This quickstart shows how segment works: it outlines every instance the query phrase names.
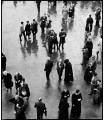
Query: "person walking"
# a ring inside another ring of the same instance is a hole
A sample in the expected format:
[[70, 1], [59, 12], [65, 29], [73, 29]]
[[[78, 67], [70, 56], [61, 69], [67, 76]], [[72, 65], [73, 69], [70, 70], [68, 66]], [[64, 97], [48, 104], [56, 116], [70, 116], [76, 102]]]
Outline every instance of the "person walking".
[[98, 26], [99, 26], [99, 22], [101, 18], [100, 12], [101, 14], [101, 10], [102, 9], [98, 8], [95, 14], [96, 24]]
[[86, 21], [86, 29], [89, 25], [89, 30], [87, 31], [92, 32], [93, 22], [93, 18], [91, 16], [91, 14], [90, 14]]
[[6, 69], [6, 61], [7, 61], [6, 57], [2, 52], [1, 64], [2, 62], [1, 67], [2, 71], [5, 71]]
[[65, 65], [65, 76], [64, 81], [67, 82], [73, 82], [73, 74], [72, 65], [69, 61], [69, 59], [65, 59], [64, 61]]
[[26, 39], [28, 35], [28, 40], [30, 38], [31, 30], [31, 26], [28, 20], [27, 23], [25, 27], [26, 37]]
[[66, 33], [63, 28], [62, 30], [61, 28], [61, 32], [59, 34], [60, 39], [59, 46], [59, 50], [62, 43], [62, 51], [64, 49], [64, 45], [65, 41]]
[[36, 37], [36, 33], [38, 32], [38, 27], [37, 29], [38, 25], [38, 24], [35, 19], [33, 19], [33, 23], [31, 24], [31, 28], [33, 36], [33, 38]]
[[47, 62], [46, 62], [44, 71], [46, 71], [46, 76], [47, 80], [50, 80], [49, 77], [50, 74], [53, 66], [53, 62], [49, 59], [51, 58], [49, 57], [47, 58]]
[[38, 99], [38, 103], [37, 101], [34, 106], [37, 110], [37, 119], [43, 119], [43, 115], [44, 113], [46, 117], [47, 116], [47, 112], [45, 103], [42, 102], [42, 98], [41, 97]]
[[64, 69], [64, 64], [61, 59], [57, 62], [57, 72], [59, 77], [59, 81], [61, 81], [62, 74]]
[[20, 44], [22, 40], [21, 38], [23, 34], [24, 37], [24, 45], [26, 42], [26, 38], [24, 26], [24, 22], [21, 22], [20, 31], [19, 36], [20, 40]]
[[76, 89], [75, 93], [72, 94], [72, 102], [71, 115], [75, 117], [79, 117], [81, 113], [81, 107], [82, 95], [79, 89]]

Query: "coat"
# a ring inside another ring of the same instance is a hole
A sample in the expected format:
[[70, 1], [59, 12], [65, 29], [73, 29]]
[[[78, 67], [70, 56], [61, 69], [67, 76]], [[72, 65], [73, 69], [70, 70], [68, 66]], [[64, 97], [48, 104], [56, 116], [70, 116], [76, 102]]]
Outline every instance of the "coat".
[[40, 115], [44, 115], [42, 114], [46, 111], [46, 107], [44, 103], [40, 101], [38, 102], [36, 102], [34, 106], [37, 110], [37, 114]]
[[[25, 97], [29, 97], [30, 95], [30, 91], [27, 83], [24, 83], [22, 88], [21, 86], [19, 90], [20, 96]], [[23, 95], [22, 92], [26, 92], [26, 95]]]
[[68, 119], [68, 113], [69, 103], [68, 103], [66, 98], [61, 98], [59, 105], [59, 119], [66, 119], [64, 120]]
[[6, 73], [8, 74], [3, 76], [4, 80], [5, 87], [8, 89], [12, 89], [10, 88], [13, 87], [12, 75], [10, 73]]
[[72, 65], [69, 61], [67, 64], [66, 62], [65, 71], [65, 77], [64, 81], [66, 82], [73, 81], [73, 74]]
[[73, 93], [72, 96], [72, 105], [71, 114], [77, 116], [79, 116], [81, 112], [81, 106], [82, 94], [81, 93], [75, 94], [77, 93]]
[[60, 97], [64, 98], [64, 96], [70, 97], [70, 93], [67, 89], [67, 91], [62, 91], [62, 96]]
[[26, 109], [27, 105], [27, 100], [21, 107], [17, 109], [16, 114], [16, 119], [19, 120], [25, 120], [26, 118], [25, 113], [24, 113]]
[[60, 64], [58, 60], [57, 65], [57, 69], [58, 75], [62, 76], [62, 74], [64, 67], [64, 63], [62, 61]]
[[49, 72], [51, 72], [53, 66], [53, 62], [50, 60], [48, 60], [45, 65], [45, 67], [44, 71]]

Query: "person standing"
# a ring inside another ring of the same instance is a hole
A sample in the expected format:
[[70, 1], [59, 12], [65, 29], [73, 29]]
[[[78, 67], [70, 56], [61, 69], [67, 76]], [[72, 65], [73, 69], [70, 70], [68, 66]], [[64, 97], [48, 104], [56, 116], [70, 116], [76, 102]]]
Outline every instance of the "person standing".
[[44, 71], [46, 71], [46, 76], [47, 80], [50, 80], [49, 77], [50, 74], [53, 66], [53, 62], [49, 59], [51, 58], [49, 57], [47, 58], [47, 62], [46, 62]]
[[62, 30], [61, 28], [61, 32], [59, 34], [60, 39], [59, 48], [60, 50], [60, 46], [62, 43], [62, 51], [64, 49], [64, 45], [65, 41], [66, 33], [63, 28]]
[[75, 117], [79, 117], [81, 113], [81, 105], [82, 95], [79, 89], [76, 89], [75, 93], [72, 94], [72, 102], [71, 115]]
[[28, 100], [30, 95], [30, 91], [28, 85], [25, 81], [25, 79], [23, 79], [21, 83], [21, 87], [19, 89], [19, 95], [22, 97], [26, 97], [27, 101]]
[[61, 81], [62, 74], [64, 69], [64, 64], [61, 59], [57, 62], [57, 72], [59, 77], [59, 81]]
[[29, 21], [27, 21], [27, 23], [25, 27], [26, 35], [26, 39], [27, 37], [27, 35], [29, 40], [31, 32], [31, 27]]
[[89, 59], [92, 55], [93, 43], [91, 39], [92, 38], [88, 38], [87, 42], [86, 43], [85, 48], [88, 48], [89, 54], [88, 53], [88, 57]]
[[86, 29], [88, 25], [89, 26], [90, 26], [89, 32], [92, 32], [93, 22], [93, 18], [91, 17], [91, 13], [87, 19], [86, 24]]
[[20, 39], [20, 44], [22, 40], [21, 38], [23, 34], [24, 37], [24, 45], [26, 42], [26, 38], [24, 26], [24, 22], [21, 22], [20, 31], [19, 37]]
[[73, 82], [73, 74], [72, 65], [69, 61], [69, 59], [65, 59], [64, 61], [65, 65], [65, 76], [64, 81], [67, 82]]
[[98, 26], [99, 26], [99, 22], [101, 18], [100, 12], [101, 14], [101, 9], [99, 7], [95, 14], [96, 24]]
[[4, 84], [6, 88], [8, 93], [8, 89], [9, 90], [11, 91], [13, 86], [12, 75], [6, 71], [3, 72]]
[[44, 112], [46, 117], [47, 116], [47, 112], [46, 108], [45, 103], [42, 102], [42, 98], [41, 97], [38, 99], [38, 103], [37, 101], [34, 106], [37, 110], [37, 119], [43, 119], [43, 114]]
[[67, 97], [68, 99], [70, 96], [70, 92], [66, 89], [64, 89], [61, 94], [61, 98]]
[[1, 67], [2, 71], [5, 71], [6, 69], [6, 60], [7, 62], [6, 57], [2, 52], [2, 55], [1, 64], [2, 62]]
[[37, 25], [38, 27], [38, 24], [35, 19], [33, 19], [33, 23], [31, 24], [31, 28], [33, 36], [34, 39], [34, 35], [36, 38], [36, 34], [38, 30]]
[[64, 98], [61, 98], [58, 108], [59, 108], [59, 119], [64, 119], [64, 120], [68, 119], [68, 112], [69, 104], [67, 100], [67, 97], [65, 95]]
[[37, 1], [36, 2], [38, 11], [40, 14], [40, 5], [41, 1], [39, 0]]

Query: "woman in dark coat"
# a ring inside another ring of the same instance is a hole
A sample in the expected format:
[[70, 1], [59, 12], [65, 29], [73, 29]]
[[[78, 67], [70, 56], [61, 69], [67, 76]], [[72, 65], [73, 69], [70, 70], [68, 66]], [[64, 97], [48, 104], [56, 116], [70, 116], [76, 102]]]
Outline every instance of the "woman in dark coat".
[[72, 104], [71, 115], [75, 117], [79, 117], [81, 113], [81, 106], [82, 94], [81, 94], [79, 89], [77, 89], [75, 93], [72, 94]]
[[64, 120], [68, 119], [68, 113], [69, 103], [67, 101], [67, 97], [63, 97], [65, 98], [61, 98], [59, 105], [59, 119], [64, 119]]
[[8, 92], [9, 88], [11, 90], [13, 86], [12, 75], [6, 71], [3, 72], [4, 84], [7, 89]]
[[65, 64], [65, 76], [64, 81], [67, 82], [73, 82], [73, 74], [72, 65], [67, 58], [64, 62]]

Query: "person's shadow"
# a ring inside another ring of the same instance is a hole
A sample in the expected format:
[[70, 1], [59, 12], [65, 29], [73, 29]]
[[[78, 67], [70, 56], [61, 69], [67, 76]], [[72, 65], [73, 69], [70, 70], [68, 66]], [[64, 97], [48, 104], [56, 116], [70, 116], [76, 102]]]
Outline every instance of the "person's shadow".
[[96, 37], [98, 34], [98, 30], [100, 26], [95, 25], [94, 28], [94, 36]]
[[26, 49], [29, 54], [31, 54], [31, 40], [29, 40], [27, 41], [27, 45]]
[[68, 29], [71, 30], [72, 30], [74, 21], [74, 19], [71, 19], [69, 23], [68, 24]]

